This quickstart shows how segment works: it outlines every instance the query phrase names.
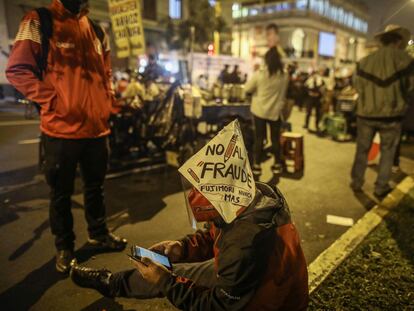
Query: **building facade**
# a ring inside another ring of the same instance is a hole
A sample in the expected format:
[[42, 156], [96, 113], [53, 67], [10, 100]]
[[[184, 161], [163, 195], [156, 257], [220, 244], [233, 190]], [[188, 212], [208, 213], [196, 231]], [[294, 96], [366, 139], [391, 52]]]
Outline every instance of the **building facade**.
[[297, 61], [299, 65], [315, 67], [320, 65], [335, 66], [353, 63], [366, 55], [365, 47], [368, 29], [368, 15], [367, 8], [357, 1], [327, 0], [300, 0], [278, 1], [265, 1], [241, 1], [234, 3], [232, 7], [233, 25], [233, 34], [232, 51], [234, 55], [245, 58], [253, 59], [264, 55], [266, 50], [265, 29], [269, 23], [276, 23], [280, 29], [281, 46], [284, 50], [288, 60]]
[[[157, 51], [167, 51], [168, 47], [165, 39], [165, 35], [168, 19], [172, 19], [175, 24], [189, 17], [189, 7], [194, 0], [141, 0], [143, 22], [146, 44], [148, 52]], [[47, 6], [52, 0], [0, 0], [0, 69], [0, 84], [8, 84], [3, 71], [7, 63], [7, 56], [13, 43], [15, 37], [21, 20], [25, 13], [35, 8]], [[101, 23], [111, 34], [110, 19], [108, 12], [108, 0], [90, 0], [90, 18]], [[232, 6], [232, 1], [223, 1], [209, 0], [211, 7], [220, 4], [220, 13], [226, 21], [230, 24], [232, 20], [231, 10]], [[220, 36], [220, 45], [222, 51], [231, 52], [231, 32]], [[129, 59], [118, 59], [115, 52], [113, 54], [112, 60], [114, 68], [125, 68], [129, 66]], [[111, 46], [115, 47], [113, 40], [113, 36], [111, 36]]]

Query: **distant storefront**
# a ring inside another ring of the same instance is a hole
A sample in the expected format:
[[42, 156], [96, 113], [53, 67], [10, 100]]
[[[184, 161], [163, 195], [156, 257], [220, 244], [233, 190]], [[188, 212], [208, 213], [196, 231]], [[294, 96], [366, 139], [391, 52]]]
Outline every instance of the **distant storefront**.
[[353, 63], [366, 55], [365, 46], [367, 38], [368, 25], [367, 21], [368, 17], [365, 8], [350, 1], [316, 0], [296, 0], [292, 1], [275, 1], [259, 2], [237, 3], [233, 4], [233, 15], [234, 21], [232, 51], [235, 56], [251, 59], [260, 58], [267, 50], [265, 34], [265, 28], [270, 23], [276, 23], [280, 28], [281, 45], [286, 54], [286, 58], [292, 61], [297, 61], [300, 65], [313, 67], [323, 64], [336, 66]]

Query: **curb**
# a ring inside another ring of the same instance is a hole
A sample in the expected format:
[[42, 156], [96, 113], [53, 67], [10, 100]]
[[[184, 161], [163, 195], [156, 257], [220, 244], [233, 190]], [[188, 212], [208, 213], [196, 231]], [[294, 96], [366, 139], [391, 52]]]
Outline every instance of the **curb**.
[[394, 208], [399, 204], [402, 199], [414, 186], [414, 181], [412, 177], [406, 177], [381, 203], [377, 205], [365, 214], [354, 226], [349, 229], [338, 239], [315, 259], [308, 267], [309, 281], [308, 280], [309, 289], [309, 293], [313, 292], [343, 261], [364, 239], [376, 226], [380, 224], [385, 216]]

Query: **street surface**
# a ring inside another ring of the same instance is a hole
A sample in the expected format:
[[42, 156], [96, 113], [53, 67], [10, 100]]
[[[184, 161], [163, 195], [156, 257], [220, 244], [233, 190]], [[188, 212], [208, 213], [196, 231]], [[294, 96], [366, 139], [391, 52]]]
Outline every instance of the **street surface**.
[[[16, 106], [0, 104], [0, 305], [2, 310], [158, 310], [173, 309], [166, 299], [146, 301], [119, 299], [114, 301], [104, 298], [94, 291], [78, 288], [67, 278], [55, 272], [54, 265], [55, 248], [48, 221], [48, 188], [41, 177], [37, 175], [38, 120], [24, 120], [22, 109]], [[349, 176], [356, 145], [352, 142], [340, 143], [307, 133], [301, 128], [305, 113], [295, 110], [292, 116], [293, 132], [305, 133], [305, 171], [302, 178], [281, 177], [278, 185], [290, 205], [293, 219], [299, 230], [308, 264], [349, 228], [327, 223], [327, 215], [347, 217], [357, 221], [376, 202], [372, 194], [376, 174], [374, 166], [368, 169], [364, 188], [365, 194], [355, 196], [348, 186], [350, 180]], [[126, 175], [118, 178], [108, 179], [105, 185], [108, 224], [117, 234], [126, 237], [130, 244], [134, 243], [146, 247], [160, 240], [180, 238], [191, 231], [187, 219], [180, 179], [175, 168], [163, 168], [156, 170]], [[125, 253], [97, 254], [86, 246], [87, 235], [82, 204], [81, 183], [78, 179], [74, 196], [73, 210], [75, 225], [77, 256], [79, 261], [94, 267], [105, 267], [113, 271], [132, 268]], [[414, 145], [403, 145], [401, 164], [402, 172], [394, 174], [394, 181], [398, 182], [409, 173], [414, 174]], [[269, 172], [272, 162], [268, 161], [263, 167], [264, 171], [263, 182], [272, 180]]]

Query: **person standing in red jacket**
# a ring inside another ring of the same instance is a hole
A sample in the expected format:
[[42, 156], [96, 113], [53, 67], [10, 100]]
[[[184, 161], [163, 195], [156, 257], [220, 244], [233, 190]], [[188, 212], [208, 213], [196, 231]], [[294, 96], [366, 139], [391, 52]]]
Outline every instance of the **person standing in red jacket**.
[[[50, 16], [52, 33], [48, 41], [47, 55], [42, 54], [46, 49], [42, 43], [45, 33], [41, 31], [42, 21], [37, 10], [27, 13], [21, 23], [7, 66], [6, 75], [11, 84], [28, 99], [39, 104], [41, 108], [41, 123], [42, 141], [45, 151], [45, 176], [50, 188], [50, 220], [51, 230], [55, 237], [55, 244], [57, 249], [56, 268], [59, 272], [69, 272], [70, 263], [74, 258], [74, 246], [73, 217], [71, 211], [71, 196], [73, 192], [77, 166], [80, 165], [84, 189], [85, 215], [88, 225], [89, 243], [110, 250], [121, 250], [125, 248], [127, 241], [110, 233], [107, 228], [103, 195], [103, 186], [108, 162], [107, 136], [110, 132], [108, 121], [111, 111], [115, 111], [113, 93], [111, 85], [111, 70], [109, 40], [105, 34], [101, 40], [98, 36], [91, 21], [87, 18], [88, 8], [88, 0], [53, 0], [47, 9]], [[41, 68], [41, 57], [47, 57], [44, 68]]]

